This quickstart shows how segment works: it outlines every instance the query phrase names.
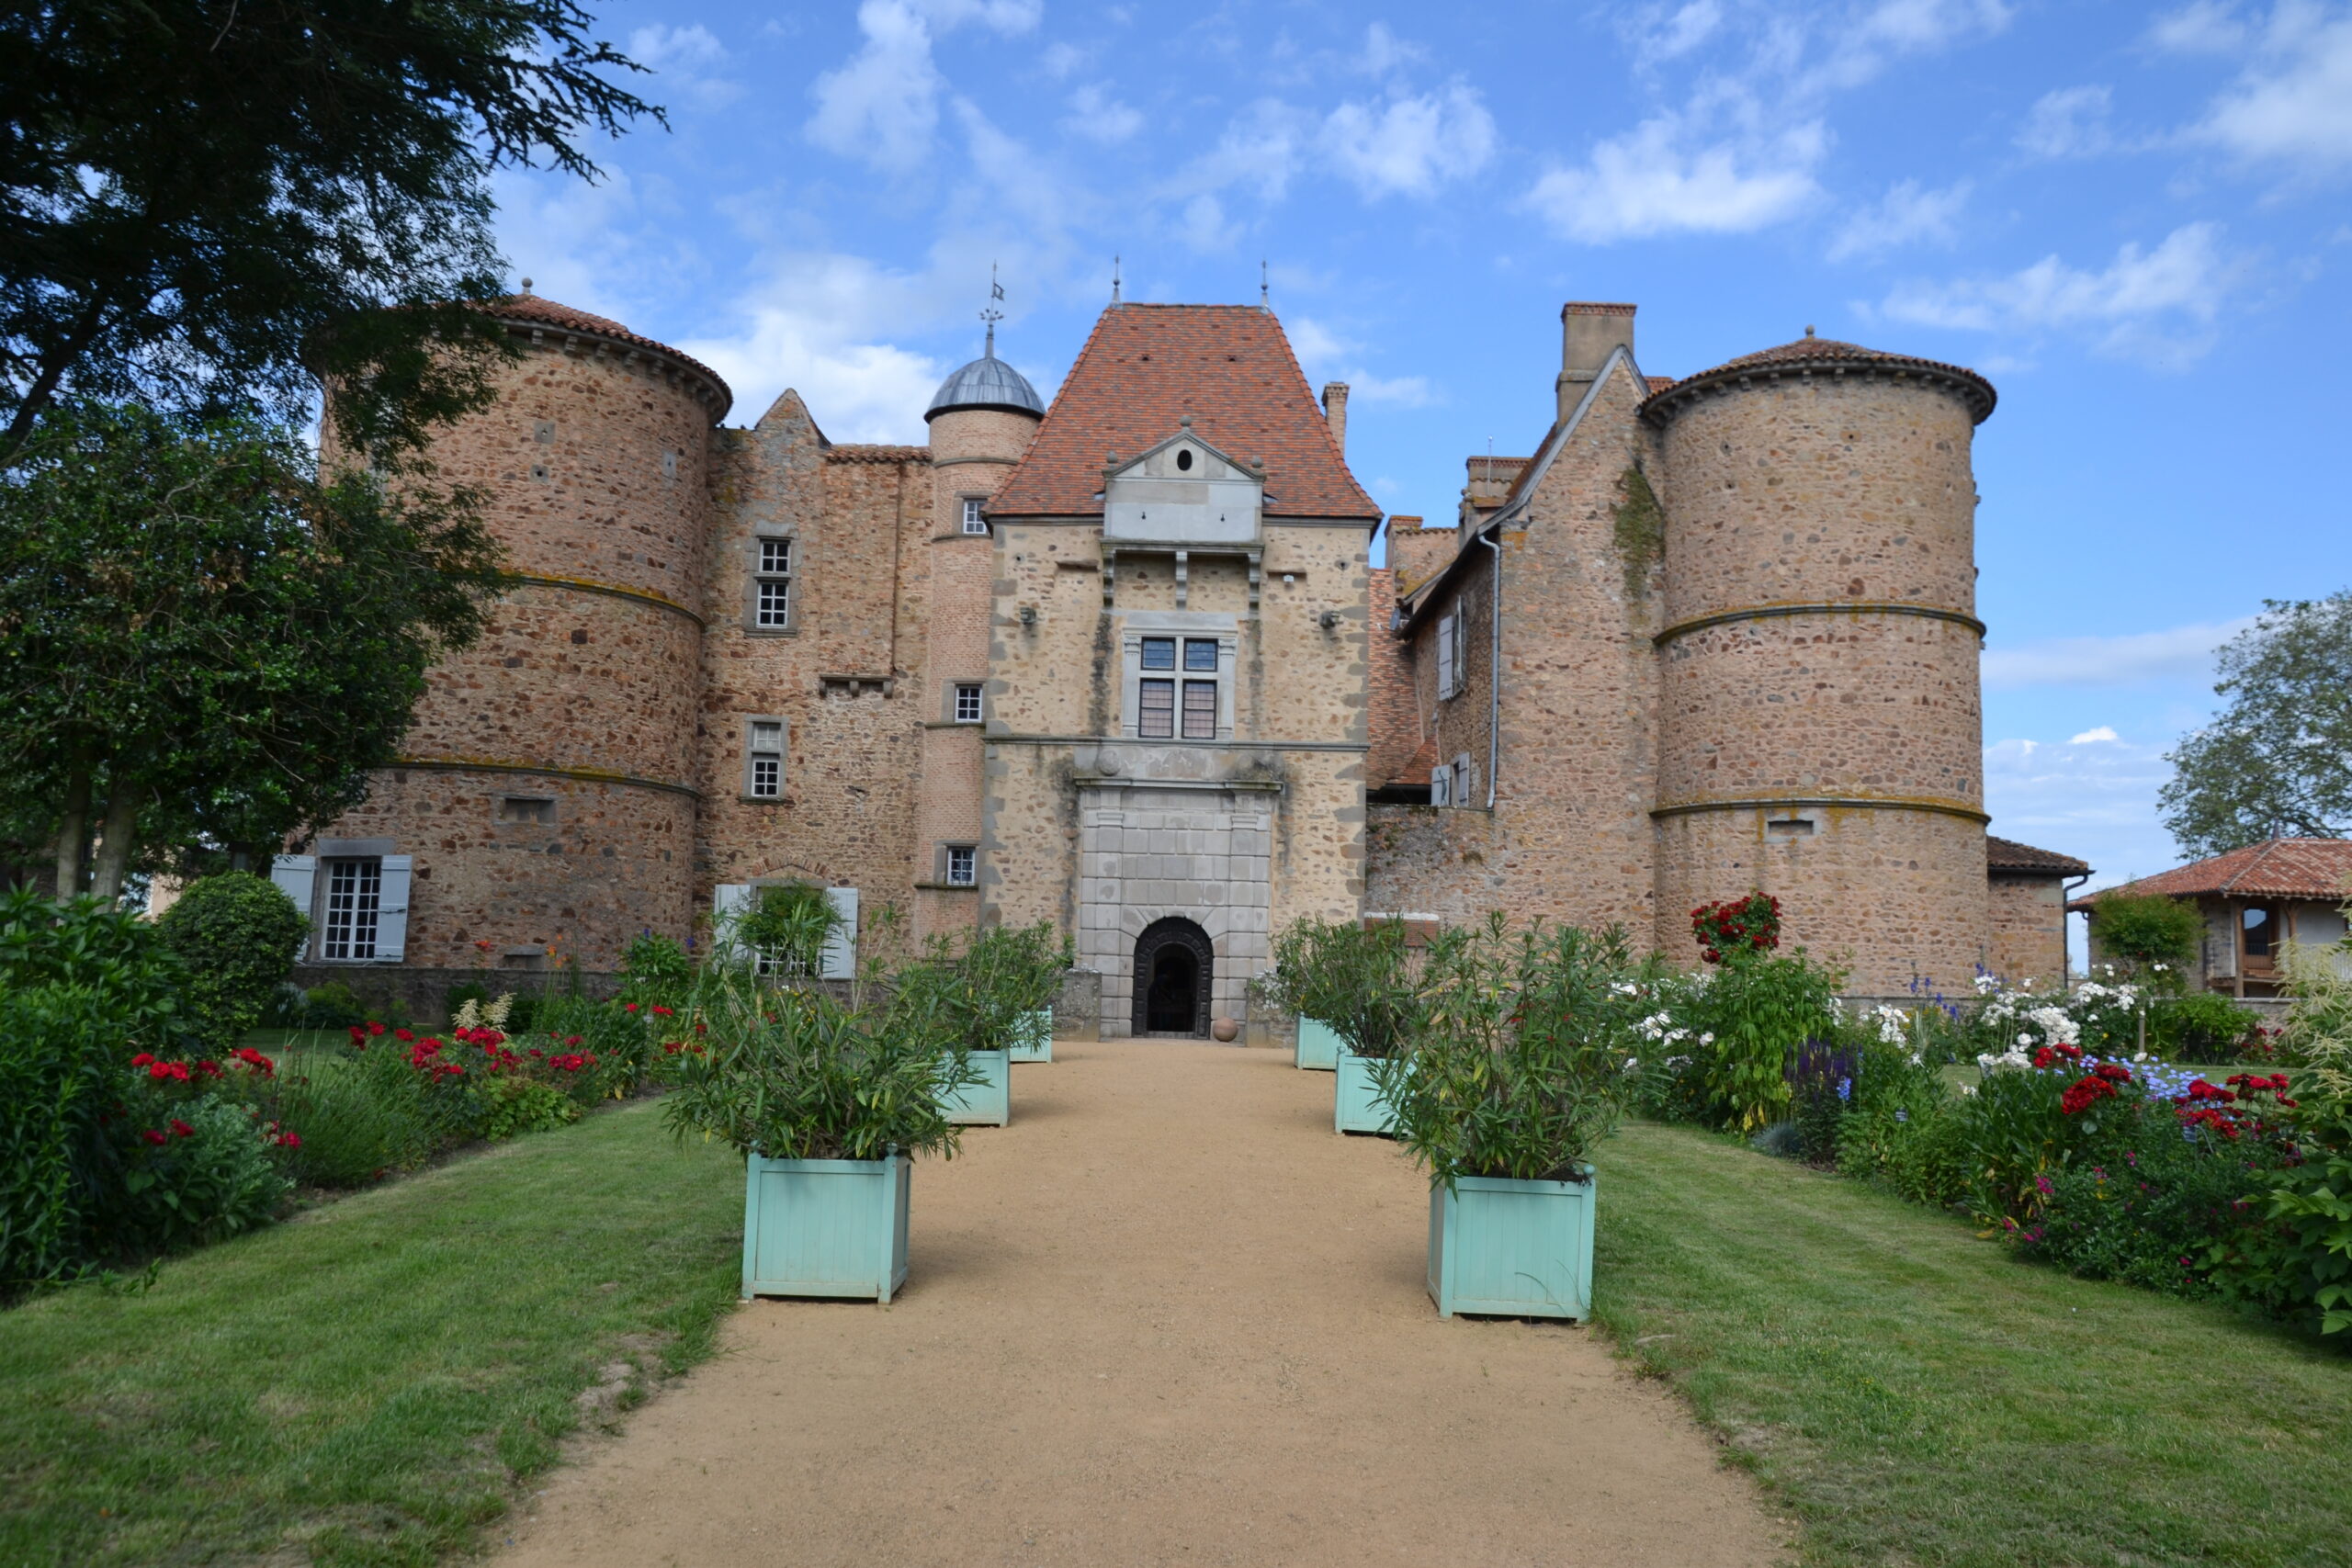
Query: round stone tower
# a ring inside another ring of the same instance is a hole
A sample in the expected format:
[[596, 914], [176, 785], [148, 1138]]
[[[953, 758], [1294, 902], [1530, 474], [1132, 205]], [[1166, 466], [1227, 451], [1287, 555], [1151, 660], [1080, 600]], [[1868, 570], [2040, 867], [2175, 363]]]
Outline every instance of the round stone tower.
[[446, 433], [433, 449], [443, 480], [479, 487], [515, 580], [493, 608], [482, 641], [435, 667], [397, 769], [379, 779], [357, 817], [414, 860], [405, 961], [412, 965], [531, 968], [576, 957], [588, 971], [609, 971], [643, 930], [684, 938], [691, 919], [695, 807], [695, 775], [711, 430], [731, 402], [727, 386], [708, 368], [614, 321], [530, 295], [527, 291], [492, 307], [524, 353], [500, 373], [495, 403]]
[[1675, 382], [1642, 406], [1660, 446], [1666, 517], [1665, 627], [1658, 635], [1660, 726], [1656, 872], [1660, 947], [1669, 954], [1692, 954], [1688, 910], [1758, 887], [1780, 897], [1787, 942], [1850, 966], [1849, 993], [1901, 995], [1917, 979], [1951, 993], [1968, 982], [1988, 942], [1979, 675], [1982, 625], [1974, 617], [1973, 430], [1994, 408], [1992, 386], [1966, 369], [1812, 337]]

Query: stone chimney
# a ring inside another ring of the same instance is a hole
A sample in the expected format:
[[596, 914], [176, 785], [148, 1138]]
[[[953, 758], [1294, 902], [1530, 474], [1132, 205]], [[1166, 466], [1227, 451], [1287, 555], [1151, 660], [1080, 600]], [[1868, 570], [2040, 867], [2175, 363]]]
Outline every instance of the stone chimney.
[[1433, 576], [1452, 558], [1458, 536], [1457, 530], [1424, 530], [1421, 516], [1392, 515], [1387, 520], [1387, 560], [1399, 593], [1405, 592]]
[[1333, 439], [1344, 457], [1346, 443], [1347, 406], [1350, 390], [1349, 385], [1344, 382], [1334, 381], [1326, 384], [1321, 392], [1322, 402]]
[[1637, 307], [1634, 304], [1571, 301], [1562, 307], [1563, 340], [1562, 371], [1555, 384], [1558, 420], [1566, 421], [1616, 347], [1623, 346], [1631, 354], [1634, 344], [1634, 320]]

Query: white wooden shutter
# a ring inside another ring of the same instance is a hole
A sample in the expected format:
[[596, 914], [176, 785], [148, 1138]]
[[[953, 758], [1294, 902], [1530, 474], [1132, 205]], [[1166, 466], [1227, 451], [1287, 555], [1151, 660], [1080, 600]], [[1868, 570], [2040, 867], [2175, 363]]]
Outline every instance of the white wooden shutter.
[[413, 856], [387, 855], [381, 857], [379, 907], [375, 958], [379, 962], [399, 963], [404, 960], [405, 931], [411, 896]]
[[316, 911], [314, 904], [317, 861], [316, 856], [282, 854], [274, 857], [270, 876], [273, 883], [288, 895], [306, 919], [311, 921], [311, 932], [305, 942], [303, 955], [307, 959], [317, 952]]
[[1440, 617], [1436, 637], [1438, 696], [1448, 699], [1454, 694], [1455, 671], [1455, 616], [1450, 614]]
[[820, 958], [820, 978], [854, 979], [855, 973], [858, 919], [858, 889], [830, 886], [822, 891], [839, 919], [838, 927], [828, 939]]
[[714, 916], [712, 938], [715, 947], [721, 951], [731, 951], [733, 946], [732, 922], [748, 910], [751, 903], [752, 889], [750, 885], [718, 885], [714, 891]]

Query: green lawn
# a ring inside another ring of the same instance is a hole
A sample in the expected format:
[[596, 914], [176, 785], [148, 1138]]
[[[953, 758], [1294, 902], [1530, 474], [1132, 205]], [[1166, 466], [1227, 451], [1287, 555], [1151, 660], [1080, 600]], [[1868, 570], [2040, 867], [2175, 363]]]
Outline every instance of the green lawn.
[[282, 1225], [164, 1264], [153, 1290], [138, 1296], [76, 1289], [0, 1315], [0, 1562], [10, 1567], [239, 1562], [303, 1541], [323, 1564], [424, 1564], [465, 1543], [504, 1509], [517, 1482], [554, 1460], [559, 1438], [577, 1424], [575, 1399], [617, 1360], [679, 1368], [707, 1351], [715, 1322], [737, 1294], [742, 1205], [741, 1163], [721, 1149], [673, 1147], [651, 1104], [637, 1104], [350, 1197]]
[[1602, 1148], [1596, 1315], [1645, 1371], [1668, 1378], [1804, 1526], [1804, 1561], [1827, 1564], [2336, 1564], [2352, 1562], [2352, 1346], [2325, 1343], [2210, 1308], [2022, 1264], [1959, 1221], [1699, 1132], [1636, 1122]]

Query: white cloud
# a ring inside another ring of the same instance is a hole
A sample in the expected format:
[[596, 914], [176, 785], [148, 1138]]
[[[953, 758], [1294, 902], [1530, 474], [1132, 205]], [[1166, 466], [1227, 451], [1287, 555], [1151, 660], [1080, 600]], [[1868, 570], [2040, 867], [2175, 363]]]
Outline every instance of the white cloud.
[[1057, 81], [1067, 79], [1085, 64], [1089, 57], [1089, 52], [1067, 42], [1056, 42], [1046, 50], [1040, 59], [1041, 65], [1048, 76]]
[[717, 108], [735, 101], [744, 91], [742, 84], [714, 73], [729, 57], [717, 37], [700, 24], [673, 28], [657, 24], [633, 30], [626, 51], [633, 60], [653, 70], [657, 85], [665, 81], [676, 84], [699, 108]]
[[1389, 378], [1375, 375], [1363, 365], [1362, 344], [1335, 332], [1316, 318], [1302, 315], [1284, 319], [1284, 327], [1295, 352], [1312, 386], [1334, 379], [1349, 384], [1351, 401], [1409, 408], [1430, 407], [1443, 400], [1425, 377], [1414, 376]]
[[2036, 102], [2016, 137], [2016, 145], [2033, 155], [2049, 159], [2090, 156], [2110, 150], [2114, 141], [2108, 124], [2112, 92], [2105, 85], [2083, 85], [2050, 91]]
[[1646, 65], [1666, 62], [1688, 53], [1715, 35], [1725, 18], [1719, 0], [1690, 0], [1670, 11], [1636, 14], [1636, 62]]
[[2072, 736], [2068, 743], [2072, 745], [2079, 745], [2106, 742], [2117, 742], [2120, 739], [2117, 731], [2109, 726], [2100, 726]]
[[1809, 121], [1759, 144], [1690, 146], [1681, 116], [1653, 117], [1631, 131], [1600, 142], [1582, 166], [1554, 169], [1540, 176], [1523, 203], [1566, 238], [1593, 244], [1676, 231], [1727, 233], [1752, 231], [1793, 216], [1819, 194], [1812, 172], [1826, 148], [1827, 135], [1818, 120]]
[[2087, 333], [2101, 351], [2175, 368], [2199, 357], [2212, 344], [2211, 321], [2247, 268], [2246, 258], [2225, 252], [2219, 225], [2199, 221], [2176, 230], [2152, 251], [2126, 243], [2108, 267], [2095, 272], [2073, 267], [2052, 255], [2008, 276], [1898, 287], [1881, 307], [1893, 319], [1945, 328], [1987, 332], [2030, 332], [2052, 329]]
[[1894, 58], [1937, 51], [1973, 36], [1990, 36], [2005, 29], [2014, 13], [2002, 0], [1880, 0], [1857, 15], [1827, 9], [1808, 19], [1827, 40], [1824, 62], [1799, 79], [1803, 87], [1817, 92], [1850, 89], [1874, 79]]
[[2226, 53], [2243, 46], [2247, 33], [2244, 23], [2235, 14], [2235, 1], [2197, 0], [2192, 4], [2159, 17], [2151, 29], [2151, 38], [2160, 47], [2179, 53]]
[[1422, 46], [1397, 39], [1385, 22], [1375, 21], [1368, 27], [1364, 51], [1352, 62], [1354, 69], [1367, 75], [1384, 77], [1404, 65], [1426, 59], [1427, 51]]
[[890, 330], [930, 316], [935, 286], [922, 276], [888, 272], [863, 258], [835, 254], [808, 254], [784, 257], [764, 281], [735, 303], [733, 333], [682, 340], [676, 346], [716, 368], [736, 392], [735, 420], [754, 422], [786, 386], [798, 389], [827, 437], [836, 441], [921, 441], [921, 413], [950, 366], [888, 342]]
[[1852, 213], [1832, 240], [1827, 254], [1830, 261], [1879, 254], [1908, 244], [1925, 243], [1949, 245], [1956, 237], [1958, 219], [1971, 191], [1965, 180], [1940, 190], [1923, 189], [1918, 181], [1906, 179], [1893, 186], [1880, 202]]
[[[1988, 690], [2057, 685], [2108, 686], [2204, 677], [2211, 669], [2214, 650], [2254, 623], [2251, 616], [2230, 621], [2190, 625], [2152, 632], [2053, 638], [2013, 648], [1989, 647], [1983, 656], [1980, 672]], [[2075, 737], [2077, 743], [2102, 738], [2095, 732]]]
[[863, 0], [857, 14], [863, 42], [857, 54], [839, 68], [820, 75], [812, 90], [818, 106], [806, 129], [809, 139], [821, 147], [893, 173], [905, 173], [916, 167], [929, 152], [938, 119], [938, 97], [944, 84], [933, 56], [933, 34], [974, 22], [1000, 33], [1015, 34], [1035, 28], [1042, 15], [1042, 0]]
[[2239, 78], [2215, 100], [2190, 136], [2248, 161], [2282, 164], [2304, 175], [2334, 174], [2352, 165], [2352, 14], [2325, 9], [2309, 0], [2280, 0], [2251, 45], [2253, 59]]
[[1192, 197], [1183, 207], [1178, 225], [1178, 233], [1184, 243], [1194, 251], [1205, 253], [1229, 249], [1238, 237], [1238, 229], [1227, 223], [1222, 202], [1213, 194], [1204, 192]]
[[1326, 118], [1319, 145], [1368, 200], [1394, 194], [1425, 197], [1434, 194], [1442, 182], [1473, 175], [1491, 158], [1496, 138], [1495, 123], [1475, 89], [1456, 81], [1435, 94], [1394, 96], [1383, 107], [1344, 102]]
[[1442, 400], [1434, 391], [1427, 378], [1419, 376], [1383, 378], [1359, 367], [1335, 378], [1350, 384], [1351, 400], [1370, 403], [1408, 408], [1429, 407]]
[[2158, 820], [2154, 797], [2171, 772], [2162, 757], [2168, 742], [2145, 745], [2117, 739], [2102, 726], [2063, 743], [2008, 738], [1984, 748], [1985, 803], [1995, 834], [2086, 859], [2097, 869], [2098, 886], [2165, 868], [2178, 862]]
[[1065, 129], [1107, 146], [1124, 141], [1132, 137], [1143, 125], [1143, 115], [1111, 96], [1101, 85], [1090, 85], [1080, 87], [1069, 98], [1070, 114], [1060, 122]]

